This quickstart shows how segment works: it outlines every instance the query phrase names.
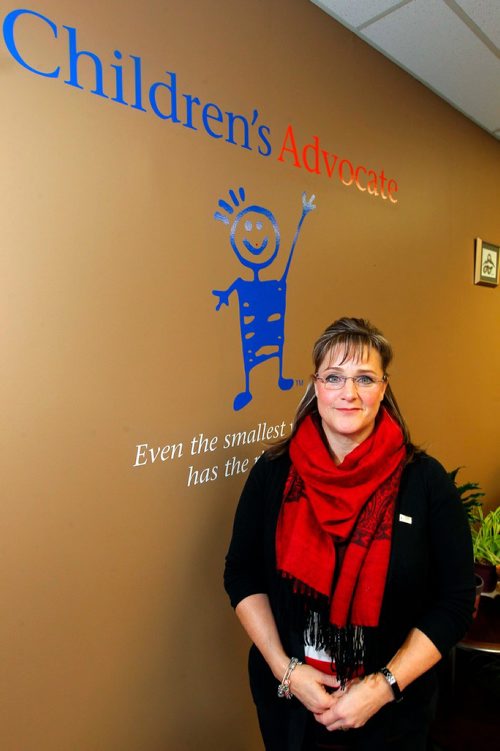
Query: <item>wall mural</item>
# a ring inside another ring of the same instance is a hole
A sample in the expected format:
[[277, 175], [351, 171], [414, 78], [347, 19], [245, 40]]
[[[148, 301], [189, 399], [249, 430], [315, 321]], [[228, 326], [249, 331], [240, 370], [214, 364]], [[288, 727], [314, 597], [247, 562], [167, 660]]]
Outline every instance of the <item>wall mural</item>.
[[[337, 189], [354, 191], [360, 200], [378, 200], [394, 211], [398, 205], [399, 183], [386, 168], [357, 152], [347, 154], [343, 146], [314, 131], [306, 133], [296, 123], [286, 122], [271, 128], [267, 114], [257, 102], [236, 108], [226, 100], [218, 99], [205, 80], [201, 91], [198, 83], [171, 69], [167, 53], [165, 60], [147, 59], [138, 52], [149, 50], [146, 40], [135, 40], [129, 49], [121, 49], [122, 35], [117, 30], [118, 39], [104, 47], [92, 39], [95, 29], [74, 27], [67, 18], [54, 19], [30, 8], [15, 8], [1, 14], [0, 51], [18, 67], [21, 76], [36, 76], [41, 86], [63, 86], [68, 91], [98, 98], [103, 107], [126, 108], [132, 117], [155, 117], [169, 129], [184, 129], [193, 137], [222, 142], [247, 154], [250, 158], [274, 160], [284, 171], [300, 169], [305, 178], [333, 183]], [[220, 319], [214, 318], [214, 325], [221, 326], [220, 315], [230, 315], [233, 321], [237, 299], [241, 348], [243, 370], [241, 383], [232, 396], [232, 406], [235, 411], [242, 411], [253, 399], [251, 377], [255, 367], [275, 357], [278, 362], [277, 387], [284, 391], [303, 384], [301, 380], [288, 377], [283, 373], [287, 281], [297, 242], [305, 217], [315, 209], [314, 196], [308, 199], [304, 192], [298, 224], [292, 242], [283, 249], [279, 226], [273, 212], [259, 201], [248, 203], [244, 188], [232, 189], [218, 204], [214, 217], [229, 229], [229, 244], [242, 267], [241, 276], [235, 279], [219, 279], [225, 289], [212, 289]], [[218, 435], [199, 432], [189, 436], [169, 436], [159, 445], [142, 437], [134, 446], [131, 466], [139, 468], [161, 463], [168, 465], [186, 463], [186, 486], [193, 487], [249, 471], [252, 457], [239, 455], [240, 449], [248, 452], [255, 444], [254, 462], [262, 452], [262, 443], [283, 437], [291, 427], [284, 419], [260, 422]], [[223, 246], [221, 234], [221, 253], [227, 253], [227, 245]]]
[[[13, 60], [26, 71], [47, 80], [58, 81], [77, 90], [87, 91], [110, 104], [128, 107], [136, 113], [151, 113], [165, 123], [236, 146], [265, 158], [277, 158], [277, 162], [335, 181], [338, 185], [394, 205], [398, 203], [398, 181], [390, 176], [379, 166], [359, 163], [355, 157], [348, 158], [338, 147], [333, 151], [323, 147], [325, 141], [316, 134], [304, 136], [290, 122], [279, 139], [281, 146], [278, 157], [274, 157], [275, 137], [258, 108], [252, 107], [245, 114], [211, 101], [204, 101], [198, 96], [185, 90], [177, 72], [163, 69], [160, 79], [151, 81], [145, 72], [148, 68], [141, 56], [123, 52], [115, 47], [105, 58], [88, 48], [87, 33], [67, 24], [60, 25], [37, 11], [21, 8], [10, 11], [4, 18], [2, 32], [6, 48]], [[25, 32], [29, 29], [34, 38], [40, 33], [40, 42], [59, 63], [54, 67], [54, 62], [39, 67], [38, 54], [33, 54], [25, 40], [18, 42], [18, 23]], [[88, 66], [91, 82], [81, 83], [81, 66]]]
[[279, 368], [278, 385], [281, 390], [289, 390], [294, 384], [294, 379], [283, 377], [283, 358], [287, 279], [298, 237], [305, 217], [316, 208], [314, 204], [314, 195], [309, 199], [302, 193], [302, 211], [289, 253], [284, 272], [279, 279], [264, 280], [259, 277], [260, 271], [271, 265], [277, 257], [280, 247], [280, 231], [274, 214], [267, 208], [254, 204], [245, 206], [246, 192], [241, 186], [237, 192], [229, 190], [229, 201], [222, 199], [217, 204], [225, 213], [216, 210], [214, 218], [230, 227], [230, 241], [232, 248], [241, 264], [253, 271], [253, 280], [238, 278], [225, 290], [212, 289], [212, 294], [219, 298], [216, 311], [223, 305], [229, 306], [229, 299], [233, 292], [237, 294], [239, 309], [239, 320], [245, 380], [245, 388], [234, 397], [233, 410], [242, 410], [252, 399], [250, 388], [250, 373], [256, 366], [274, 357], [278, 358]]

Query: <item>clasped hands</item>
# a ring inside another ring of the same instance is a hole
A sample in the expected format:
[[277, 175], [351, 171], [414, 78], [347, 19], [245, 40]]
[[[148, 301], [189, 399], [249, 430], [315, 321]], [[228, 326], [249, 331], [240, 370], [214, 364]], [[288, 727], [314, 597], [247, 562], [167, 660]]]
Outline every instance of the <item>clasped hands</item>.
[[361, 727], [385, 704], [393, 699], [392, 691], [383, 677], [379, 673], [369, 675], [362, 679], [357, 678], [351, 679], [343, 689], [335, 676], [326, 674], [308, 665], [300, 665], [293, 671], [290, 688], [292, 692], [314, 715], [315, 719], [329, 731], [344, 730]]

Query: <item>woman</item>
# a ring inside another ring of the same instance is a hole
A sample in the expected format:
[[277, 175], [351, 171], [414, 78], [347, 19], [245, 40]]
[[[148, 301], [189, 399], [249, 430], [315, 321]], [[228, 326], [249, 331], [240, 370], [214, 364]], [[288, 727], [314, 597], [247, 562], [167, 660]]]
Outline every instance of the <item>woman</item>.
[[249, 660], [250, 681], [266, 751], [309, 751], [313, 749], [342, 748], [424, 751], [436, 688], [434, 665], [462, 636], [471, 620], [474, 594], [470, 532], [452, 482], [438, 462], [414, 446], [387, 379], [393, 350], [380, 331], [363, 319], [342, 318], [328, 327], [312, 349], [315, 373], [296, 414], [291, 435], [267, 451], [251, 471], [238, 505], [225, 570], [225, 585], [233, 606], [252, 643]]

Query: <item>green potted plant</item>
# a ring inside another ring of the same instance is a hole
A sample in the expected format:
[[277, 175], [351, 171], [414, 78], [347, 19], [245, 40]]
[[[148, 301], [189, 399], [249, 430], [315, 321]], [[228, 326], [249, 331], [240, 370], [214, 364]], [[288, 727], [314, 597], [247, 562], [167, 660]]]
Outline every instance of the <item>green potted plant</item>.
[[462, 467], [457, 467], [457, 468], [448, 473], [451, 479], [454, 483], [456, 487], [466, 513], [470, 526], [476, 521], [475, 516], [477, 509], [481, 508], [483, 503], [480, 499], [485, 496], [485, 493], [481, 491], [478, 483], [471, 482], [460, 485], [458, 485], [456, 478], [459, 471]]
[[500, 563], [500, 506], [484, 515], [482, 507], [474, 508], [471, 529], [476, 573], [484, 580], [484, 592], [491, 592], [496, 588], [497, 575], [496, 568]]

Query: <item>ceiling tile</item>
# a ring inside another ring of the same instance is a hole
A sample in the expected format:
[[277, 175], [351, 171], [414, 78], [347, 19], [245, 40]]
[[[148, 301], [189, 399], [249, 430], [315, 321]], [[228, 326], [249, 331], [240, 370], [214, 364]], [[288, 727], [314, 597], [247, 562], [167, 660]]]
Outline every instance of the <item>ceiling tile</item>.
[[473, 21], [498, 48], [500, 48], [500, 25], [499, 0], [455, 0], [456, 4], [460, 6]]
[[491, 131], [500, 126], [500, 99], [498, 95], [500, 75], [500, 61], [459, 18], [447, 5], [439, 0], [419, 0], [405, 5], [366, 28], [360, 35], [464, 112]]
[[395, 6], [400, 5], [401, 0], [356, 0], [356, 3], [351, 0], [312, 0], [312, 2], [345, 24], [354, 28], [360, 25]]

